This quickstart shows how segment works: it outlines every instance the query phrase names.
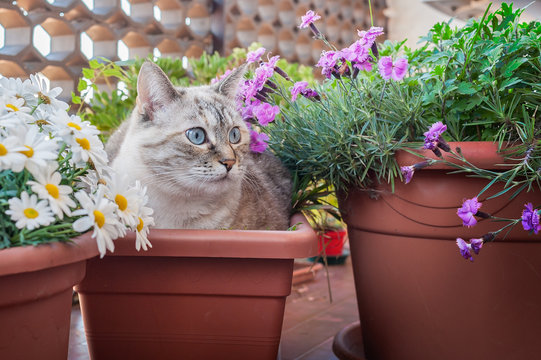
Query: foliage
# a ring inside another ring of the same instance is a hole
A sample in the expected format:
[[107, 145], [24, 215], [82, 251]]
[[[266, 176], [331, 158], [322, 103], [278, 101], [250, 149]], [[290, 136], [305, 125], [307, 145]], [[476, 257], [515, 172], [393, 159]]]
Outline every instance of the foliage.
[[448, 126], [450, 140], [460, 141], [477, 140], [515, 141], [524, 135], [525, 122], [532, 118], [541, 102], [541, 95], [539, 89], [541, 82], [541, 23], [537, 21], [533, 22], [520, 22], [519, 18], [523, 10], [513, 10], [512, 4], [503, 3], [501, 8], [493, 13], [489, 13], [490, 6], [480, 20], [471, 19], [464, 27], [452, 29], [450, 23], [443, 22], [435, 24], [426, 37], [422, 38], [425, 43], [421, 50], [411, 54], [411, 63], [420, 74], [418, 83], [422, 88], [422, 103], [426, 118], [431, 122], [442, 121]]

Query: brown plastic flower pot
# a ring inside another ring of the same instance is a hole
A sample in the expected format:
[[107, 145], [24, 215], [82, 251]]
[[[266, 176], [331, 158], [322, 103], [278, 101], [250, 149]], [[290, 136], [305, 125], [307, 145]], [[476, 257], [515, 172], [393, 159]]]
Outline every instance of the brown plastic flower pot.
[[297, 215], [292, 218], [292, 224], [300, 223], [295, 231], [183, 230], [152, 229], [149, 236], [153, 246], [148, 252], [135, 252], [133, 234], [115, 241], [116, 251], [102, 259], [89, 261], [86, 279], [75, 289], [79, 292], [80, 301], [90, 355], [94, 359], [277, 359], [286, 297], [290, 294], [294, 259], [316, 255], [318, 246], [317, 237], [304, 217]]
[[[541, 236], [531, 236], [518, 225], [509, 233], [507, 239], [485, 244], [473, 263], [462, 258], [455, 242], [457, 237], [465, 239], [478, 238], [486, 233], [500, 228], [501, 224], [482, 219], [475, 227], [465, 228], [456, 213], [464, 199], [474, 197], [487, 184], [485, 180], [458, 174], [448, 174], [449, 169], [440, 166], [417, 171], [410, 184], [397, 183], [394, 195], [388, 184], [379, 184], [373, 193], [352, 188], [347, 195], [341, 194], [339, 199], [340, 209], [347, 223], [366, 358], [380, 360], [426, 359], [451, 360], [534, 359], [540, 357], [541, 345], [537, 338], [541, 332]], [[541, 195], [538, 190], [520, 195], [512, 200], [506, 195], [483, 203], [482, 211], [506, 218], [519, 218], [526, 202], [538, 203]], [[491, 143], [453, 143], [452, 147], [460, 145], [466, 158], [485, 168], [495, 168], [504, 161], [495, 153], [496, 145]], [[400, 154], [398, 158], [400, 165], [410, 165], [421, 160], [407, 154]], [[497, 186], [482, 198], [499, 191]]]
[[13, 248], [0, 250], [0, 359], [67, 359], [68, 351], [72, 294], [72, 287], [84, 277], [86, 259], [98, 255], [96, 243], [88, 234], [77, 239], [72, 243], [55, 243]]

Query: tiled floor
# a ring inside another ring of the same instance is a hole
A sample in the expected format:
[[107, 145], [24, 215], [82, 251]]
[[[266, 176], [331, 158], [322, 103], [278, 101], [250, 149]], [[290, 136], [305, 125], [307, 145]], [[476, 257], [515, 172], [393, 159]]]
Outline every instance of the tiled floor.
[[[331, 285], [333, 302], [329, 303], [329, 294], [325, 269], [318, 271], [313, 281], [293, 286], [291, 295], [287, 298], [282, 336], [281, 355], [281, 360], [326, 360], [337, 359], [332, 352], [332, 343], [334, 335], [341, 329], [351, 323], [358, 320], [358, 314], [351, 265], [348, 257], [346, 264], [329, 266], [328, 270]], [[69, 360], [85, 360], [89, 359], [79, 307], [74, 306], [72, 313], [72, 322], [70, 335]]]

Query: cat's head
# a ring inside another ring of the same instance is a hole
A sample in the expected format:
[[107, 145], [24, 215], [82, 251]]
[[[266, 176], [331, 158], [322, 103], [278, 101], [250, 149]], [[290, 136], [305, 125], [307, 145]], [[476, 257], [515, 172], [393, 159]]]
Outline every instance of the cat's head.
[[175, 88], [160, 68], [151, 62], [145, 62], [140, 69], [137, 86], [136, 127], [137, 143], [141, 150], [141, 158], [147, 174], [144, 182], [177, 190], [181, 189], [193, 192], [225, 189], [228, 183], [240, 181], [244, 170], [243, 159], [249, 152], [250, 135], [247, 127], [237, 110], [235, 98], [245, 71], [244, 67], [239, 68], [215, 85], [184, 88]]

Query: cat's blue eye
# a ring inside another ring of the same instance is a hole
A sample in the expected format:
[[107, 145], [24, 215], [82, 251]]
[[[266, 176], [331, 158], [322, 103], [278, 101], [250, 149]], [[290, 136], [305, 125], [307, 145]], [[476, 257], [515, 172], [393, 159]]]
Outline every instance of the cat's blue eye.
[[206, 139], [206, 135], [204, 129], [197, 127], [198, 128], [187, 129], [186, 134], [187, 138], [194, 144], [196, 145], [200, 145], [204, 143]]
[[235, 127], [230, 131], [229, 136], [229, 140], [232, 144], [236, 144], [240, 141], [241, 137], [241, 133], [239, 128], [237, 127]]

